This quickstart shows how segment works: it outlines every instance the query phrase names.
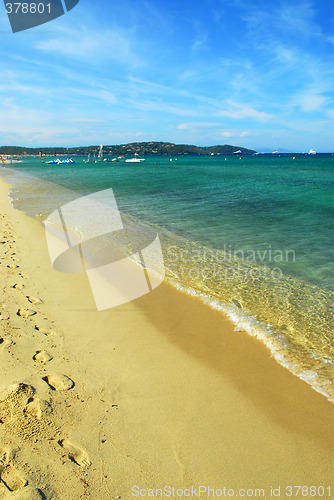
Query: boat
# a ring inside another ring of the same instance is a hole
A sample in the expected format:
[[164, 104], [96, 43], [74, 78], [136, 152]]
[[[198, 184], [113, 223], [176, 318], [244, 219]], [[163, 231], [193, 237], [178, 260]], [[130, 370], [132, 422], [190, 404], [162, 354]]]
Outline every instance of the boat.
[[108, 162], [106, 163], [113, 162], [118, 162], [120, 161], [116, 158], [111, 159], [109, 158], [105, 158], [104, 157], [103, 162]]
[[242, 151], [240, 150], [236, 150], [238, 151], [234, 151], [233, 154], [242, 154]]
[[317, 154], [315, 150], [314, 149], [310, 149], [309, 153], [307, 154], [312, 155], [313, 155]]
[[72, 158], [68, 158], [64, 160], [60, 160], [59, 158], [55, 158], [55, 159], [48, 162], [46, 163], [49, 164], [59, 165], [62, 164], [73, 164], [75, 163]]
[[143, 162], [146, 160], [143, 158], [138, 158], [134, 157], [136, 158], [126, 159], [125, 162], [138, 163]]
[[139, 153], [135, 153], [135, 154], [134, 158], [126, 159], [125, 162], [138, 163], [145, 161], [145, 159], [144, 158], [140, 158], [138, 154]]
[[103, 161], [103, 145], [100, 145], [98, 153], [98, 160], [99, 162]]
[[57, 158], [54, 158], [56, 159], [46, 162], [48, 164], [56, 164], [56, 165], [62, 162]]

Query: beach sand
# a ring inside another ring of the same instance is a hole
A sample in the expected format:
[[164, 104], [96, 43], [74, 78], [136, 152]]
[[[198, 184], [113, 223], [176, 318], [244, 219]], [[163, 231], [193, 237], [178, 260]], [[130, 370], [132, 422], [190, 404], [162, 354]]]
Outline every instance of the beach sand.
[[[247, 497], [272, 498], [270, 487], [280, 488], [280, 498], [288, 498], [287, 486], [330, 486], [333, 469], [334, 427], [334, 405], [271, 358], [269, 350], [259, 341], [234, 329], [234, 325], [220, 313], [212, 310], [199, 300], [178, 292], [165, 283], [146, 296], [113, 309], [97, 312], [86, 276], [63, 274], [53, 270], [49, 259], [43, 227], [39, 222], [12, 208], [8, 199], [9, 186], [0, 180], [0, 461], [0, 498], [25, 500], [39, 498], [67, 500], [90, 497], [95, 500], [135, 498], [133, 486], [148, 490], [169, 486], [181, 489], [194, 487], [198, 498], [213, 498], [212, 492], [197, 489], [200, 485], [214, 489], [234, 490], [264, 489], [264, 493]], [[296, 498], [321, 498], [310, 491]], [[323, 498], [329, 497], [326, 489]]]

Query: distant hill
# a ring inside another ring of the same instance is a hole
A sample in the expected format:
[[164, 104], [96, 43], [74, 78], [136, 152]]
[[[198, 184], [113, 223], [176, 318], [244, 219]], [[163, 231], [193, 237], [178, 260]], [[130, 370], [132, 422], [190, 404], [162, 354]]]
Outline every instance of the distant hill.
[[[252, 154], [256, 151], [237, 146], [229, 145], [218, 145], [205, 147], [183, 144], [177, 144], [166, 142], [136, 142], [120, 145], [105, 145], [103, 148], [104, 154], [119, 155], [134, 155], [134, 153], [141, 155], [198, 155], [225, 154], [232, 154], [239, 150], [243, 154]], [[42, 147], [32, 148], [17, 146], [0, 146], [0, 154], [29, 155], [37, 155], [40, 151], [50, 154], [57, 152], [57, 154], [80, 155], [92, 154], [98, 152], [99, 145], [93, 146], [83, 146], [70, 148], [58, 147]]]

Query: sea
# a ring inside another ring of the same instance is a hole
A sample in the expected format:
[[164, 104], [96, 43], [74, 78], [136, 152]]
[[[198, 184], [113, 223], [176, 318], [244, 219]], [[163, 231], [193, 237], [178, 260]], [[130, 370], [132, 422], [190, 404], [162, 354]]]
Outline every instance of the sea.
[[210, 307], [226, 315], [234, 322], [236, 330], [242, 330], [266, 344], [275, 359], [334, 403], [334, 254], [334, 154], [261, 154], [253, 155], [178, 156], [147, 156], [142, 163], [108, 162], [73, 156], [74, 164], [48, 165], [36, 157], [24, 158], [20, 163], [0, 167], [0, 176], [12, 185], [10, 196], [13, 206], [42, 221], [52, 212], [66, 203], [86, 195], [111, 188], [125, 225], [130, 222], [140, 226], [154, 228], [159, 235], [162, 248], [167, 282], [183, 293], [198, 297]]

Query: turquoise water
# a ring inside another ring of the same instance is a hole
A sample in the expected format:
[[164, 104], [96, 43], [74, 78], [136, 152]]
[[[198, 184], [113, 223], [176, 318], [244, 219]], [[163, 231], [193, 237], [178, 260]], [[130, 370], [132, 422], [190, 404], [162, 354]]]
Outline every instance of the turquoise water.
[[334, 208], [334, 155], [305, 155], [258, 155], [249, 156], [183, 157], [176, 158], [152, 157], [139, 164], [111, 163], [84, 163], [82, 158], [76, 159], [76, 165], [47, 166], [35, 158], [2, 170], [0, 174], [13, 184], [12, 195], [14, 206], [43, 219], [56, 208], [76, 197], [112, 187], [123, 217], [157, 227], [163, 247], [167, 278], [177, 288], [200, 297], [212, 307], [221, 310], [230, 316], [237, 326], [260, 338], [271, 350], [276, 359], [330, 398], [334, 398], [332, 386], [334, 342], [333, 328], [334, 296], [333, 234]]

